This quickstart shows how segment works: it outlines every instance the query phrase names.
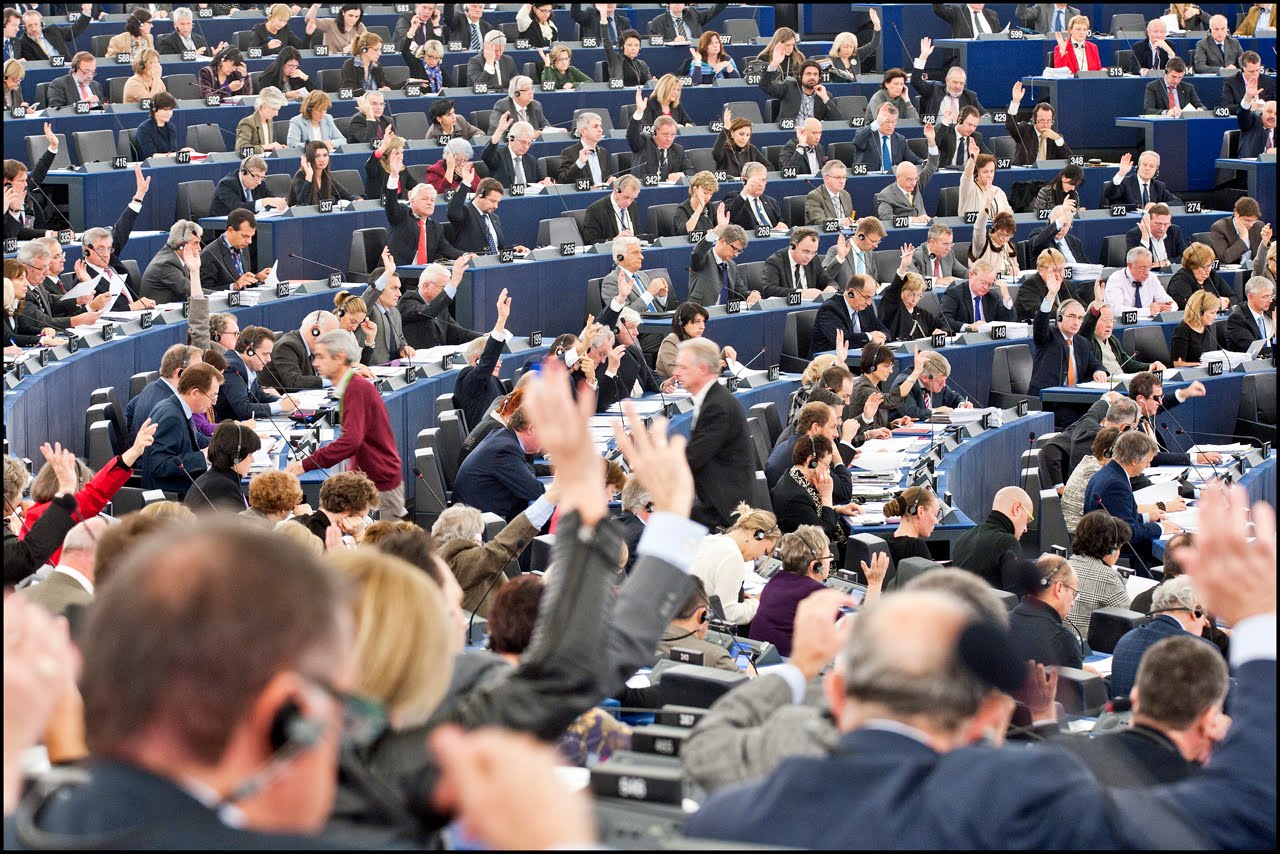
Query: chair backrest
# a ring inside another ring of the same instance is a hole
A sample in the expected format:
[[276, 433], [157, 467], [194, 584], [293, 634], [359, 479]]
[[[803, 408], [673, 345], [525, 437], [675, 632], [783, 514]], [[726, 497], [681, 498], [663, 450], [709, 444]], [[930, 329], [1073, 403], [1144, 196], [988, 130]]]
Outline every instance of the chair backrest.
[[337, 93], [341, 87], [341, 69], [337, 68], [328, 68], [319, 70], [318, 82], [320, 89], [327, 93]]
[[1111, 21], [1111, 32], [1114, 34], [1123, 31], [1143, 31], [1146, 25], [1145, 16], [1140, 13], [1113, 13]]
[[558, 246], [565, 243], [572, 243], [579, 246], [584, 243], [577, 223], [573, 218], [561, 216], [539, 221], [538, 238], [538, 246]]
[[[43, 135], [25, 137], [28, 167], [33, 167], [49, 148], [49, 144]], [[58, 151], [50, 168], [55, 170], [62, 169], [70, 169], [72, 166], [66, 134], [58, 133], [54, 135], [58, 141]]]
[[129, 382], [129, 398], [132, 399], [138, 395], [149, 383], [159, 378], [158, 371], [153, 370], [136, 373], [132, 375]]
[[760, 419], [754, 416], [750, 416], [746, 419], [748, 430], [749, 444], [754, 458], [753, 465], [756, 470], [762, 470], [767, 462], [770, 450], [767, 428]]
[[110, 103], [115, 104], [120, 104], [124, 103], [124, 88], [129, 78], [122, 76], [108, 79], [108, 95]]
[[596, 82], [606, 82], [608, 73], [607, 64], [605, 61], [597, 61], [594, 66], [593, 71], [593, 80]]
[[466, 430], [461, 413], [457, 410], [443, 412], [437, 421], [439, 430], [438, 443], [439, 461], [446, 486], [452, 491], [461, 462], [461, 451], [466, 435]]
[[755, 290], [760, 290], [762, 284], [763, 270], [765, 265], [764, 261], [738, 263], [737, 267], [738, 271], [742, 277], [748, 292]]
[[116, 150], [116, 155], [125, 157], [132, 161], [138, 160], [136, 141], [137, 128], [124, 128], [117, 137]]
[[754, 124], [763, 124], [764, 122], [759, 103], [755, 101], [729, 101], [725, 106], [730, 110], [732, 118], [747, 118]]
[[649, 233], [659, 236], [672, 236], [676, 235], [674, 219], [674, 213], [679, 204], [675, 203], [652, 205], [647, 210], [647, 229]]
[[176, 212], [178, 218], [197, 222], [202, 218], [207, 216], [215, 193], [214, 181], [208, 180], [180, 182], [177, 187], [176, 204]]
[[999, 347], [994, 350], [991, 384], [992, 391], [996, 390], [1002, 361], [1005, 374], [1005, 382], [1007, 386], [998, 390], [1027, 395], [1033, 368], [1033, 360], [1029, 347], [1024, 343]]
[[435, 449], [431, 447], [415, 449], [415, 460], [422, 477], [414, 479], [414, 504], [416, 520], [428, 528], [447, 506], [445, 499], [445, 490]]
[[114, 130], [109, 129], [102, 129], [90, 131], [76, 131], [72, 133], [72, 139], [77, 151], [81, 163], [102, 162], [109, 162], [116, 156], [116, 142]]
[[393, 126], [397, 134], [407, 139], [425, 139], [429, 128], [429, 119], [423, 111], [409, 111], [402, 113], [396, 113], [393, 117]]
[[1276, 399], [1276, 371], [1246, 374], [1244, 378], [1238, 417], [1246, 420], [1271, 425], [1275, 425], [1277, 412]]
[[787, 316], [784, 328], [784, 337], [782, 349], [782, 354], [804, 360], [806, 364], [809, 360], [809, 351], [812, 329], [819, 309], [807, 309], [790, 312]]
[[763, 147], [763, 152], [770, 165], [771, 171], [778, 171], [781, 169], [780, 162], [780, 158], [785, 147], [784, 145], [767, 145]]
[[700, 171], [706, 171], [715, 172], [716, 167], [712, 149], [708, 148], [701, 149], [690, 149], [686, 150], [686, 156], [691, 166], [695, 172]]
[[760, 418], [768, 433], [768, 440], [770, 447], [775, 446], [783, 430], [781, 418], [777, 405], [771, 401], [755, 404], [750, 408], [749, 413]]
[[783, 199], [783, 213], [784, 221], [793, 227], [805, 225], [805, 196], [791, 196]]
[[287, 198], [291, 185], [291, 174], [277, 173], [279, 174], [268, 174], [264, 180], [264, 183], [269, 193], [273, 196], [283, 198]]
[[941, 217], [953, 217], [957, 216], [958, 208], [958, 199], [959, 187], [944, 187], [939, 190], [938, 202], [936, 210], [936, 216]]
[[86, 459], [89, 466], [95, 470], [102, 470], [111, 460], [115, 453], [112, 441], [113, 425], [111, 421], [101, 420], [89, 425], [87, 437]]
[[1127, 70], [1133, 65], [1134, 59], [1134, 52], [1131, 50], [1122, 50], [1115, 50], [1112, 66], [1122, 68]]
[[482, 109], [469, 112], [469, 119], [470, 123], [487, 134], [492, 132], [491, 124], [493, 109]]
[[[386, 85], [393, 90], [399, 90], [403, 88], [409, 77], [409, 71], [406, 65], [397, 65], [383, 64]], [[390, 38], [386, 38], [385, 42], [390, 44]]]
[[754, 43], [761, 35], [756, 20], [751, 18], [726, 19], [723, 23], [725, 33], [731, 37], [734, 43]]
[[464, 62], [452, 69], [453, 80], [452, 85], [456, 87], [468, 87], [468, 74], [467, 63]]
[[1137, 326], [1124, 329], [1122, 344], [1126, 351], [1135, 353], [1140, 360], [1149, 362], [1154, 361], [1160, 361], [1164, 364], [1171, 365], [1172, 361], [1168, 344], [1163, 329], [1159, 326]]
[[586, 209], [578, 209], [576, 210], [570, 210], [562, 212], [561, 216], [571, 220], [576, 226], [580, 234], [585, 230], [585, 225]]
[[865, 114], [867, 109], [868, 99], [866, 95], [846, 95], [834, 97], [835, 105], [842, 115], [847, 119], [851, 119]]
[[96, 57], [106, 57], [106, 52], [108, 48], [110, 40], [114, 37], [112, 34], [95, 35], [90, 38], [90, 52]]
[[456, 410], [460, 412], [455, 402], [455, 397], [453, 392], [449, 392], [438, 395], [435, 400], [434, 407], [435, 418], [438, 423], [440, 417], [444, 412]]
[[530, 544], [529, 553], [529, 569], [531, 572], [546, 571], [551, 565], [555, 539], [555, 534], [537, 535]]
[[586, 312], [594, 317], [597, 317], [603, 312], [604, 304], [602, 293], [602, 287], [603, 277], [594, 277], [587, 280], [586, 299]]
[[1126, 239], [1124, 234], [1104, 236], [1103, 241], [1103, 264], [1107, 266], [1124, 266], [1127, 252]]
[[909, 557], [897, 562], [896, 571], [892, 577], [886, 580], [886, 590], [893, 589], [901, 589], [915, 578], [929, 571], [943, 567], [937, 562], [929, 559], [918, 557]]
[[752, 506], [769, 512], [773, 512], [771, 496], [766, 477], [764, 472], [757, 470], [754, 474], [752, 485]]
[[348, 267], [352, 281], [364, 281], [370, 273], [380, 265], [380, 256], [386, 241], [386, 228], [380, 226], [357, 229], [352, 231]]
[[251, 40], [253, 35], [252, 30], [242, 30], [233, 32], [231, 41], [242, 53], [247, 52], [250, 47]]
[[99, 404], [92, 404], [86, 409], [85, 418], [86, 446], [85, 450], [86, 456], [88, 452], [88, 436], [89, 430], [93, 424], [100, 422], [111, 422], [110, 403], [101, 403]]
[[1053, 546], [1061, 546], [1069, 556], [1072, 552], [1071, 536], [1067, 529], [1061, 505], [1061, 498], [1053, 485], [1040, 491], [1040, 512], [1038, 518], [1040, 525], [1040, 546], [1043, 551], [1047, 551]]
[[1011, 160], [1015, 155], [1015, 140], [1009, 136], [994, 136], [987, 140], [991, 148], [993, 154], [998, 160], [1007, 158]]
[[1087, 637], [1088, 646], [1095, 652], [1104, 653], [1112, 653], [1117, 643], [1126, 633], [1151, 621], [1152, 616], [1121, 607], [1104, 607], [1093, 610], [1090, 614]]
[[206, 153], [215, 152], [226, 152], [228, 149], [221, 130], [218, 125], [210, 123], [188, 125], [185, 137], [185, 146], [193, 148], [197, 151]]
[[928, 141], [923, 138], [909, 138], [907, 141], [909, 149], [918, 157], [926, 160], [928, 156]]
[[356, 196], [363, 196], [365, 191], [364, 187], [362, 174], [357, 170], [351, 169], [345, 170], [333, 170], [332, 177], [335, 182], [352, 194]]
[[195, 74], [178, 73], [164, 76], [163, 80], [167, 91], [177, 100], [199, 100], [201, 92]]
[[539, 165], [544, 175], [550, 177], [554, 180], [558, 180], [561, 158], [559, 155], [546, 155], [538, 158]]

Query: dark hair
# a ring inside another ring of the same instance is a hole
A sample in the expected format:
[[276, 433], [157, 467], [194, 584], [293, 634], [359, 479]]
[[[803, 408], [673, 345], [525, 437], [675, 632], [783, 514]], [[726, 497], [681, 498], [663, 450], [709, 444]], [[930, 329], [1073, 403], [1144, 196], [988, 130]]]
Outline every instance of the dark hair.
[[1155, 387], [1163, 385], [1162, 380], [1157, 378], [1155, 374], [1149, 371], [1145, 371], [1135, 374], [1128, 384], [1129, 396], [1135, 399], [1139, 396], [1150, 398]]
[[265, 686], [277, 673], [338, 656], [346, 586], [342, 578], [300, 547], [275, 534], [236, 521], [207, 518], [197, 527], [183, 524], [149, 540], [126, 557], [115, 581], [100, 587], [81, 634], [85, 668], [80, 683], [84, 699], [87, 742], [94, 755], [126, 754], [142, 733], [160, 730], [197, 762], [210, 765], [220, 761], [234, 732], [240, 727]]
[[830, 439], [824, 435], [818, 436], [799, 436], [793, 447], [792, 456], [792, 466], [804, 466], [810, 456], [817, 460], [834, 453], [834, 446]]
[[924, 487], [912, 486], [884, 505], [883, 515], [887, 517], [906, 517], [908, 509], [914, 505], [921, 507], [931, 506], [938, 503], [937, 496], [929, 489]]
[[363, 4], [351, 3], [343, 3], [335, 17], [335, 25], [340, 33], [346, 34], [347, 30], [345, 28], [345, 15], [348, 11], [357, 10], [361, 13], [356, 23], [356, 27], [360, 26], [363, 20], [364, 8]]
[[210, 440], [208, 448], [208, 459], [211, 468], [221, 471], [229, 471], [234, 466], [261, 449], [261, 441], [256, 431], [233, 420], [226, 420], [219, 424]]
[[1185, 574], [1185, 569], [1175, 556], [1179, 549], [1194, 546], [1194, 538], [1192, 534], [1184, 531], [1174, 535], [1165, 543], [1163, 570], [1163, 579], [1167, 580]]
[[706, 592], [704, 583], [701, 578], [696, 575], [690, 574], [689, 579], [692, 583], [690, 593], [674, 617], [680, 620], [691, 618], [701, 607], [709, 607], [709, 598]]
[[[321, 149], [328, 150], [325, 142], [318, 140], [310, 140], [305, 146], [303, 156], [312, 169], [312, 182], [317, 188], [314, 198], [319, 199], [332, 199], [336, 197], [333, 187], [333, 181], [331, 165], [327, 165], [322, 169], [316, 164], [316, 156]], [[299, 174], [305, 175], [300, 168]]]
[[502, 585], [490, 606], [489, 617], [490, 649], [496, 653], [519, 654], [524, 652], [530, 642], [537, 620], [540, 603], [545, 591], [545, 584], [540, 576], [531, 573], [518, 576]]
[[1179, 633], [1183, 635], [1166, 638], [1151, 646], [1143, 655], [1137, 671], [1134, 686], [1138, 694], [1138, 704], [1135, 714], [1175, 729], [1187, 729], [1207, 710], [1223, 702], [1229, 686], [1227, 666], [1222, 656], [1214, 647], [1184, 633]]
[[1056, 109], [1052, 104], [1047, 101], [1042, 101], [1035, 104], [1032, 109], [1032, 113], [1033, 121], [1036, 114], [1042, 111], [1047, 111], [1052, 115], [1056, 117]]
[[[901, 78], [905, 80], [908, 76], [902, 68], [895, 67], [884, 72], [880, 86], [881, 91], [886, 89], [888, 83], [896, 79]], [[811, 60], [805, 63], [805, 65], [812, 63], [817, 66], [817, 63]], [[800, 66], [803, 70], [804, 65]]]
[[198, 389], [207, 393], [214, 385], [219, 384], [223, 381], [222, 373], [210, 365], [202, 362], [186, 367], [178, 383], [178, 394], [183, 395], [194, 389]]
[[958, 123], [962, 123], [969, 117], [980, 117], [981, 114], [977, 108], [971, 105], [966, 105], [960, 109], [959, 114], [956, 120]]
[[259, 88], [264, 89], [270, 86], [274, 86], [286, 92], [286, 80], [283, 75], [283, 70], [286, 63], [292, 60], [301, 63], [302, 57], [299, 51], [291, 45], [284, 45], [271, 64], [262, 72], [259, 82]]
[[693, 302], [684, 302], [678, 306], [672, 318], [672, 327], [678, 341], [691, 340], [684, 330], [684, 326], [701, 316], [704, 320], [709, 320], [709, 314], [703, 306]]
[[149, 111], [153, 121], [157, 112], [162, 109], [177, 109], [177, 100], [173, 95], [166, 91], [158, 93], [151, 98], [151, 102]]
[[152, 19], [151, 13], [143, 8], [139, 7], [134, 9], [126, 20], [125, 25], [126, 30], [132, 37], [136, 38], [142, 36], [141, 26]]
[[443, 585], [443, 578], [439, 564], [435, 558], [435, 541], [427, 531], [417, 527], [413, 530], [395, 530], [370, 545], [381, 552], [401, 559], [421, 570], [439, 585]]
[[618, 46], [622, 47], [628, 39], [633, 38], [642, 43], [642, 38], [639, 32], [634, 29], [626, 29], [619, 33], [618, 40]]
[[893, 364], [895, 360], [892, 349], [882, 344], [867, 344], [861, 351], [861, 368], [864, 375], [872, 373], [879, 365], [887, 363]]
[[205, 350], [202, 354], [202, 362], [213, 368], [220, 374], [226, 370], [227, 363], [222, 353], [213, 348]]
[[504, 188], [501, 182], [497, 178], [489, 177], [484, 177], [477, 185], [474, 196], [478, 199], [482, 199], [492, 192], [498, 192], [501, 196], [504, 192]]
[[430, 109], [430, 119], [434, 122], [438, 122], [440, 118], [455, 109], [455, 103], [453, 99], [449, 98], [443, 98], [433, 103]]
[[829, 390], [837, 393], [846, 381], [852, 381], [853, 377], [852, 373], [845, 365], [839, 364], [835, 364], [825, 370], [822, 374], [820, 380], [821, 386]]
[[233, 65], [240, 65], [243, 61], [243, 56], [237, 47], [233, 46], [229, 46], [217, 53], [211, 58], [210, 65], [214, 72], [215, 80], [220, 64], [224, 61], [228, 61], [233, 63]]
[[269, 340], [273, 342], [276, 340], [275, 334], [267, 327], [250, 325], [243, 328], [238, 337], [234, 347], [236, 352], [243, 354], [250, 348], [256, 348], [264, 341]]
[[1126, 522], [1112, 516], [1105, 508], [1085, 513], [1078, 523], [1073, 537], [1072, 546], [1074, 552], [1101, 560], [1105, 556], [1129, 541], [1132, 535], [1132, 530]]
[[822, 68], [819, 62], [813, 59], [807, 59], [802, 63], [801, 63], [794, 73], [797, 80], [801, 78], [806, 68], [811, 67], [817, 68], [820, 76], [822, 72]]
[[1180, 73], [1184, 73], [1188, 70], [1185, 62], [1181, 57], [1174, 57], [1170, 58], [1166, 64], [1166, 71], [1172, 71]]
[[226, 227], [227, 230], [238, 230], [241, 225], [246, 223], [256, 230], [257, 224], [256, 217], [253, 212], [245, 208], [238, 208], [231, 211], [227, 216]]
[[1087, 179], [1085, 174], [1081, 167], [1073, 164], [1069, 164], [1061, 170], [1058, 176], [1055, 177], [1054, 182], [1055, 189], [1062, 194], [1065, 180], [1069, 180], [1073, 182], [1077, 190], [1085, 185]]
[[1121, 431], [1113, 427], [1102, 427], [1095, 436], [1091, 446], [1091, 454], [1096, 458], [1109, 458], [1112, 446], [1121, 433]]

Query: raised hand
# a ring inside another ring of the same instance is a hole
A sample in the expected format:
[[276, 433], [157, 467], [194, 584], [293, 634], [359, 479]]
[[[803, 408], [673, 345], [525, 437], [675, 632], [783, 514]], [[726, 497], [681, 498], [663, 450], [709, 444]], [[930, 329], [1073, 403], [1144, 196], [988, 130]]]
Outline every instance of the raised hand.
[[1200, 500], [1200, 524], [1196, 557], [1189, 561], [1185, 569], [1195, 585], [1196, 593], [1205, 609], [1233, 625], [1249, 617], [1276, 612], [1276, 512], [1264, 502], [1253, 504], [1253, 541], [1248, 540], [1248, 496], [1241, 487], [1225, 488], [1214, 481], [1203, 490]]
[[504, 327], [510, 313], [512, 300], [508, 295], [508, 291], [505, 287], [500, 293], [496, 305], [498, 316], [498, 325]]
[[924, 136], [930, 147], [934, 147], [936, 144], [936, 130], [934, 124], [925, 124], [923, 130]]
[[835, 347], [836, 364], [842, 365], [846, 363], [848, 355], [849, 348], [842, 329], [836, 328]]
[[789, 662], [800, 669], [807, 681], [814, 678], [833, 660], [843, 646], [851, 623], [838, 624], [839, 609], [856, 605], [850, 596], [831, 589], [823, 589], [815, 592], [804, 598], [796, 608], [791, 656]]
[[135, 463], [153, 443], [157, 425], [147, 418], [139, 428], [136, 438], [130, 447], [120, 455], [120, 459], [125, 465], [132, 467]]
[[877, 7], [872, 7], [868, 9], [868, 14], [875, 31], [879, 31], [881, 28], [881, 23]]
[[604, 460], [596, 451], [587, 425], [595, 412], [595, 393], [589, 388], [580, 388], [575, 402], [570, 386], [567, 370], [559, 360], [550, 360], [527, 388], [524, 405], [542, 449], [553, 461], [560, 490], [560, 510], [565, 513], [577, 511], [584, 525], [593, 526], [603, 518], [607, 510], [608, 498], [605, 491]]
[[1117, 173], [1119, 177], [1123, 177], [1128, 174], [1132, 167], [1133, 161], [1133, 155], [1129, 152], [1125, 152], [1122, 156], [1119, 162], [1118, 173]]
[[868, 583], [868, 588], [874, 587], [878, 588], [882, 585], [890, 564], [888, 552], [873, 553], [870, 566], [864, 561], [860, 561], [860, 568]]
[[725, 203], [723, 201], [718, 204], [716, 211], [717, 219], [716, 229], [720, 231], [729, 224], [729, 217]]
[[884, 399], [883, 393], [877, 391], [869, 395], [864, 405], [863, 414], [865, 420], [873, 420], [880, 406]]
[[1020, 80], [1013, 84], [1011, 100], [1016, 103], [1020, 103], [1024, 96], [1024, 87]]
[[642, 112], [646, 106], [645, 97], [643, 93], [643, 87], [637, 86], [635, 90], [635, 104], [636, 110]]
[[301, 169], [307, 182], [309, 183], [313, 181], [314, 177], [314, 171], [312, 165], [306, 157], [303, 157], [301, 161]]
[[786, 54], [784, 45], [780, 43], [774, 46], [771, 56], [771, 60], [770, 67], [776, 67], [780, 66]]
[[934, 50], [932, 39], [926, 36], [920, 39], [920, 51], [918, 57], [921, 60], [927, 60]]
[[47, 121], [43, 123], [43, 134], [48, 144], [49, 148], [56, 151], [60, 145], [56, 135], [53, 131], [51, 124]]
[[140, 164], [135, 163], [134, 167], [135, 181], [135, 191], [134, 198], [140, 199], [144, 198], [150, 187], [151, 180], [150, 176], [144, 177], [142, 171]]
[[[60, 443], [55, 442], [53, 446], [46, 442], [40, 448], [41, 453], [55, 474], [59, 495], [73, 494], [78, 491], [78, 481], [75, 455], [68, 449], [64, 449]], [[53, 330], [45, 329], [45, 333], [53, 333]]]

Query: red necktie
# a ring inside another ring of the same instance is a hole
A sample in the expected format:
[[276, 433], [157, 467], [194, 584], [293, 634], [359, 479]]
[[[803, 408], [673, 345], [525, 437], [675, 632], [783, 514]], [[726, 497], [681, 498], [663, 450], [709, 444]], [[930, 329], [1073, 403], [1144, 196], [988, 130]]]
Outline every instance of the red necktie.
[[934, 258], [934, 275], [935, 279], [940, 279], [942, 275], [941, 273], [940, 260], [936, 255]]
[[1178, 105], [1175, 95], [1175, 91], [1173, 87], [1167, 87], [1168, 91], [1169, 109], [1176, 109]]
[[427, 247], [426, 240], [425, 219], [419, 219], [419, 238], [415, 260], [416, 265], [425, 265], [427, 262]]

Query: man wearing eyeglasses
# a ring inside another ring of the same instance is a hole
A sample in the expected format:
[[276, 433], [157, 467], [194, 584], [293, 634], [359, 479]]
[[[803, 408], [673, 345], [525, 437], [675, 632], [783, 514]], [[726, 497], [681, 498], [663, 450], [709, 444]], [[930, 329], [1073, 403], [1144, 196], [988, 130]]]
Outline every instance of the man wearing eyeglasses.
[[1018, 565], [1022, 557], [1020, 539], [1033, 520], [1031, 499], [1025, 491], [1017, 486], [1008, 486], [999, 490], [994, 497], [992, 511], [985, 520], [962, 534], [953, 544], [951, 554], [953, 565], [977, 574], [997, 589], [1016, 590], [1018, 583]]
[[507, 97], [496, 102], [491, 115], [496, 118], [510, 112], [513, 122], [526, 122], [532, 126], [534, 139], [540, 138], [544, 127], [548, 124], [541, 104], [535, 98], [534, 82], [529, 76], [517, 75], [510, 79]]
[[1078, 594], [1079, 581], [1074, 568], [1066, 559], [1056, 555], [1043, 555], [1033, 565], [1026, 561], [1020, 562], [1025, 593], [1020, 602], [1010, 614], [1009, 642], [1018, 660], [1033, 660], [1039, 664], [1080, 668], [1082, 664], [1082, 648], [1080, 639], [1064, 622]]
[[192, 420], [194, 412], [207, 412], [216, 403], [223, 375], [211, 366], [200, 363], [186, 367], [179, 380], [176, 397], [168, 396], [156, 405], [149, 416], [156, 429], [154, 443], [144, 454], [142, 462], [142, 481], [144, 489], [159, 489], [176, 494], [181, 501], [196, 478], [208, 468], [207, 452], [200, 449], [197, 431]]
[[748, 307], [757, 304], [761, 295], [756, 291], [748, 292], [746, 284], [740, 275], [735, 260], [748, 244], [749, 239], [745, 229], [731, 223], [726, 205], [722, 202], [717, 207], [717, 225], [706, 232], [704, 239], [698, 243], [692, 252], [689, 281], [689, 301], [705, 306], [712, 306], [734, 300], [745, 300]]
[[[1085, 316], [1085, 308], [1078, 300], [1067, 300], [1060, 304], [1056, 315], [1052, 314], [1054, 301], [1063, 285], [1063, 276], [1054, 270], [1045, 270], [1044, 276], [1048, 292], [1042, 301], [1033, 323], [1034, 361], [1028, 393], [1036, 396], [1042, 389], [1057, 386], [1074, 386], [1088, 381], [1107, 382], [1107, 372], [1095, 355], [1087, 337], [1079, 335]], [[1051, 319], [1056, 320], [1056, 329], [1050, 326]]]
[[[1137, 405], [1139, 410], [1138, 429], [1156, 442], [1160, 448], [1152, 464], [1158, 466], [1191, 465], [1189, 454], [1167, 451], [1162, 436], [1164, 431], [1156, 429], [1153, 419], [1162, 409], [1166, 411], [1192, 398], [1205, 396], [1207, 390], [1201, 381], [1194, 381], [1188, 387], [1177, 390], [1167, 398], [1163, 393], [1162, 381], [1156, 374], [1149, 372], [1140, 372], [1131, 379], [1128, 385], [1129, 394]], [[1221, 456], [1216, 453], [1199, 453], [1196, 463], [1215, 465], [1221, 462]]]

